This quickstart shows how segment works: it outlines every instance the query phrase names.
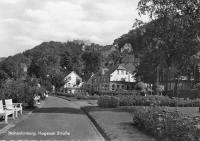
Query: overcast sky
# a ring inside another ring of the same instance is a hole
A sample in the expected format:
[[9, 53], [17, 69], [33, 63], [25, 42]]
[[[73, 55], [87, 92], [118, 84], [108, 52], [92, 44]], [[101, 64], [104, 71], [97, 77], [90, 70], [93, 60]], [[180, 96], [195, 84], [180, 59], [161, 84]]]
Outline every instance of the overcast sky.
[[0, 50], [0, 57], [4, 57], [18, 53], [31, 48], [45, 41], [60, 41], [64, 42], [75, 39], [80, 39], [89, 40], [93, 42], [105, 45], [106, 44], [112, 44], [114, 39], [125, 33], [129, 31], [133, 25], [134, 19], [138, 17], [138, 14], [136, 10], [138, 0], [0, 0]]

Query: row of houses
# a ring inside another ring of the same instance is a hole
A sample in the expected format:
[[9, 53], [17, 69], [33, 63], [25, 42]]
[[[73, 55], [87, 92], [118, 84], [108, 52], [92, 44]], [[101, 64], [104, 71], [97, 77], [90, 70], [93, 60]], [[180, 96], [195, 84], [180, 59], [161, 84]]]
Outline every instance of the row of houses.
[[83, 82], [81, 77], [75, 72], [73, 71], [64, 78], [65, 82], [64, 89], [69, 93], [74, 93], [83, 91], [87, 92], [104, 93], [118, 91], [126, 91], [124, 92], [132, 91], [134, 88], [136, 81], [135, 75], [136, 73], [136, 69], [134, 64], [130, 63], [126, 64], [120, 64], [111, 68], [101, 68], [96, 74], [92, 74], [88, 81]]

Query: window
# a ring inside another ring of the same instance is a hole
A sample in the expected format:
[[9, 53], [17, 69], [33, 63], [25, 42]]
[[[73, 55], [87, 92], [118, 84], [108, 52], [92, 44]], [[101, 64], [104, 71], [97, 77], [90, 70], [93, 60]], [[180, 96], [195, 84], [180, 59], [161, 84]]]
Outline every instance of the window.
[[115, 90], [115, 84], [112, 84], [112, 90]]
[[128, 75], [128, 72], [126, 70], [126, 75]]
[[119, 74], [119, 70], [117, 70], [117, 74]]
[[129, 90], [129, 86], [127, 86], [127, 90]]
[[117, 85], [117, 89], [121, 88], [119, 87], [121, 86]]

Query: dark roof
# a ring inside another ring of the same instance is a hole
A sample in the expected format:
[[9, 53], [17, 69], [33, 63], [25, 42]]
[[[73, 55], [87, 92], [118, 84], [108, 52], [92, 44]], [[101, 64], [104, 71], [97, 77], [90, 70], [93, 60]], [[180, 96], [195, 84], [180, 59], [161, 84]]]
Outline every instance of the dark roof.
[[92, 81], [92, 79], [100, 76], [101, 76], [101, 71], [99, 71], [96, 73], [91, 75], [91, 76], [86, 82], [86, 83], [90, 83], [88, 84], [93, 83]]
[[115, 71], [119, 66], [120, 65], [117, 65], [112, 67], [109, 69], [110, 70], [106, 72], [105, 75], [109, 75]]

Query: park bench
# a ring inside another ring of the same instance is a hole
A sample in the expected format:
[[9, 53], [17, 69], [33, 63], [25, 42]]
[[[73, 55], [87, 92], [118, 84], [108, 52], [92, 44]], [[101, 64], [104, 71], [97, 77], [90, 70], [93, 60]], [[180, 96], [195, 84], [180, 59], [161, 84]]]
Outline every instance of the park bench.
[[15, 119], [14, 114], [14, 110], [13, 109], [9, 109], [9, 110], [4, 108], [2, 100], [0, 100], [0, 116], [3, 116], [5, 119], [5, 123], [8, 123], [8, 116], [11, 115], [12, 115], [13, 119]]
[[14, 110], [16, 117], [18, 117], [18, 112], [20, 112], [22, 116], [22, 103], [14, 103], [13, 104], [12, 99], [6, 99], [5, 102], [5, 108], [9, 110], [9, 109]]

